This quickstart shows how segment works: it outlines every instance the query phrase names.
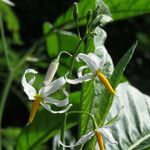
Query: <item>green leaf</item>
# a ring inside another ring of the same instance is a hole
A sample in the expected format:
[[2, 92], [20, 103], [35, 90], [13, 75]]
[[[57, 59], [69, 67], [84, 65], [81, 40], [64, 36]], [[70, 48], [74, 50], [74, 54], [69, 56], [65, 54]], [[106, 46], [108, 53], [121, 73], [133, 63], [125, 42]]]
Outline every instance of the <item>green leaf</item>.
[[2, 144], [5, 149], [10, 150], [14, 149], [14, 147], [16, 143], [16, 139], [20, 133], [21, 132], [21, 128], [8, 127], [8, 128], [3, 129], [1, 133], [2, 133]]
[[[79, 39], [76, 34], [72, 33], [73, 32], [64, 31], [61, 31], [53, 33], [46, 38], [47, 48], [47, 49], [49, 56], [56, 56], [59, 52], [63, 50], [73, 53], [75, 52], [75, 48], [76, 48], [79, 42]], [[49, 31], [52, 27], [52, 25], [48, 23], [45, 23], [44, 26], [44, 33], [50, 32]], [[83, 50], [84, 48], [84, 44], [82, 44], [80, 50]]]
[[118, 95], [120, 97], [116, 97], [108, 115], [107, 120], [109, 120], [114, 116], [116, 115], [119, 110], [120, 107], [123, 106], [125, 107], [125, 113], [123, 119], [111, 130], [114, 137], [118, 142], [118, 145], [112, 144], [110, 144], [106, 139], [105, 143], [106, 149], [109, 150], [115, 149], [116, 150], [122, 150], [126, 149], [131, 150], [135, 149], [140, 150], [146, 150], [150, 149], [150, 128], [149, 124], [150, 118], [150, 97], [142, 93], [138, 90], [129, 84], [129, 83], [126, 82], [121, 84], [117, 87]]
[[13, 37], [13, 39], [16, 43], [21, 44], [20, 35], [19, 36], [20, 25], [18, 19], [12, 10], [11, 7], [1, 1], [0, 2], [0, 15], [2, 15], [2, 17], [6, 23], [7, 24], [7, 28], [11, 33], [12, 31]]
[[[47, 111], [42, 109], [36, 115], [35, 119], [31, 125], [24, 127], [24, 128], [19, 136], [17, 140], [16, 149], [19, 150], [37, 149], [39, 146], [43, 146], [42, 145], [56, 134], [59, 133], [62, 123], [63, 114], [61, 114], [55, 115]], [[71, 93], [69, 99], [70, 99], [73, 106], [70, 110], [75, 109], [75, 110], [79, 108], [79, 103], [80, 93], [78, 92], [73, 92], [75, 93]], [[70, 115], [67, 120], [67, 123], [66, 128], [70, 128], [76, 125], [77, 123], [78, 116], [73, 116], [73, 117]]]
[[[125, 69], [127, 65], [131, 59], [133, 55], [135, 49], [137, 45], [137, 43], [136, 41], [133, 45], [121, 59], [115, 68], [115, 69], [111, 77], [110, 78], [111, 84], [114, 89], [116, 88], [119, 83]], [[108, 90], [105, 89], [102, 94], [102, 100], [101, 98], [100, 103], [98, 108], [98, 112], [96, 116], [98, 118], [100, 118], [96, 120], [99, 122], [99, 125], [103, 125], [106, 117], [111, 107], [113, 101], [113, 97]]]
[[[22, 132], [18, 138], [16, 148], [18, 150], [24, 150], [36, 148], [38, 146], [42, 144], [52, 137], [57, 133], [60, 131], [61, 123], [62, 119], [62, 115], [54, 115], [45, 110], [43, 110], [38, 112], [35, 119], [32, 124], [24, 128]], [[77, 122], [75, 118], [71, 118], [70, 120], [68, 119], [67, 129], [75, 125]]]
[[[81, 111], [90, 112], [92, 103], [93, 102], [94, 94], [94, 85], [93, 81], [90, 81], [82, 84], [81, 100]], [[87, 121], [88, 123], [89, 116], [85, 114], [82, 114], [80, 120], [80, 136], [84, 134], [86, 130], [87, 126]]]
[[136, 16], [148, 13], [150, 12], [150, 1], [148, 0], [115, 0], [111, 1], [109, 0], [105, 0], [105, 2], [108, 6], [109, 7], [112, 14], [112, 16], [114, 19], [115, 20], [123, 19]]

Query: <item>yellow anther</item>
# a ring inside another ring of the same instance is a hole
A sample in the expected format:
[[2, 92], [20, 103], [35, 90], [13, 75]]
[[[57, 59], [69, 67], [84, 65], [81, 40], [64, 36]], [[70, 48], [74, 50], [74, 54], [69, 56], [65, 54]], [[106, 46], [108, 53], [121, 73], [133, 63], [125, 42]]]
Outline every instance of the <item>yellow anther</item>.
[[110, 94], [111, 92], [114, 96], [115, 95], [115, 91], [112, 87], [109, 81], [108, 80], [104, 75], [104, 74], [99, 71], [97, 71], [96, 74], [97, 75], [99, 79], [108, 90], [109, 92], [110, 90]]
[[99, 145], [100, 150], [105, 150], [104, 145], [102, 134], [95, 130], [95, 136], [96, 134], [97, 141]]
[[38, 94], [34, 96], [35, 99], [32, 105], [31, 111], [30, 112], [29, 119], [27, 124], [28, 126], [31, 122], [32, 124], [32, 122], [34, 119], [38, 109], [40, 102], [44, 101], [43, 100], [43, 98]]

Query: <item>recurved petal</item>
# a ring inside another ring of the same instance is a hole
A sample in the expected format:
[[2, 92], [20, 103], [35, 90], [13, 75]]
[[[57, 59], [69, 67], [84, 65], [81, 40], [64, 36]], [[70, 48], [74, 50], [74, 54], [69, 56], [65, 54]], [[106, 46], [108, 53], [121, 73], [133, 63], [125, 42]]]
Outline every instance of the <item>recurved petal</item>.
[[82, 82], [91, 80], [93, 76], [93, 73], [88, 73], [86, 74], [81, 77], [74, 79], [68, 79], [66, 76], [66, 82], [68, 82], [70, 84], [77, 84], [82, 83]]
[[77, 74], [79, 78], [83, 76], [83, 73], [82, 73], [84, 69], [88, 68], [88, 66], [81, 66], [78, 70]]
[[50, 105], [49, 105], [45, 103], [41, 103], [41, 104], [44, 108], [52, 113], [57, 114], [59, 114], [64, 113], [68, 111], [72, 105], [73, 104], [70, 104], [64, 108], [64, 109], [59, 111], [55, 111], [51, 109]]
[[26, 74], [30, 73], [37, 74], [38, 72], [32, 69], [27, 69], [24, 74], [22, 78], [22, 85], [24, 89], [24, 91], [28, 96], [29, 99], [32, 100], [34, 99], [34, 95], [36, 94], [36, 90], [35, 89], [32, 85], [34, 81], [34, 79], [35, 78], [31, 79], [28, 83], [26, 79]]
[[71, 148], [74, 147], [78, 146], [86, 142], [91, 139], [94, 135], [94, 132], [92, 131], [88, 133], [89, 134], [84, 135], [73, 145], [67, 145], [63, 144], [60, 140], [59, 143], [59, 144], [65, 147]]
[[48, 103], [56, 105], [58, 107], [63, 107], [67, 105], [68, 105], [69, 101], [68, 98], [66, 98], [63, 100], [57, 100], [51, 97], [47, 97], [44, 99], [44, 103]]
[[50, 64], [48, 68], [44, 82], [43, 82], [45, 86], [48, 86], [53, 79], [54, 76], [58, 68], [59, 64], [59, 60], [58, 59], [54, 59], [56, 60], [53, 60]]
[[100, 128], [98, 128], [97, 131], [105, 136], [106, 139], [107, 137], [107, 140], [113, 144], [118, 144], [118, 143], [114, 138], [111, 133], [110, 130], [104, 127]]
[[77, 58], [83, 60], [91, 70], [94, 74], [97, 69], [98, 69], [96, 64], [94, 60], [90, 57], [91, 56], [83, 53], [79, 53], [77, 56]]
[[2, 0], [3, 2], [11, 6], [15, 6], [15, 3], [12, 2], [8, 0]]
[[61, 77], [57, 79], [52, 82], [47, 86], [43, 87], [39, 90], [39, 94], [40, 94], [44, 97], [46, 97], [51, 94], [55, 92], [61, 88], [66, 82], [65, 78], [63, 77]]

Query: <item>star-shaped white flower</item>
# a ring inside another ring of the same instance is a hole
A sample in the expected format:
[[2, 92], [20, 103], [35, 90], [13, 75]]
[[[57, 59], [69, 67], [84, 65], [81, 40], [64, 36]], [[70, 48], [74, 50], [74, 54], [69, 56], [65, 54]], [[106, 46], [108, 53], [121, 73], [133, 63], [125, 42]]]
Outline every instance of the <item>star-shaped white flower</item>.
[[[82, 83], [84, 81], [88, 81], [93, 79], [93, 77], [97, 76], [99, 79], [104, 85], [113, 95], [115, 94], [115, 90], [112, 87], [108, 80], [103, 73], [103, 69], [107, 60], [109, 59], [108, 56], [108, 54], [104, 54], [102, 58], [101, 58], [94, 53], [85, 54], [83, 53], [79, 53], [76, 58], [78, 62], [80, 59], [83, 60], [86, 64], [86, 66], [81, 66], [78, 70], [78, 78], [74, 79], [68, 79], [66, 76], [66, 81], [71, 84], [75, 84]], [[87, 68], [88, 68], [92, 71], [91, 72], [83, 75], [83, 70]], [[105, 51], [105, 47], [104, 46], [102, 47], [102, 46], [98, 48], [103, 48]]]
[[11, 6], [15, 6], [15, 3], [12, 2], [8, 0], [2, 0], [3, 2]]
[[67, 145], [63, 144], [59, 139], [59, 143], [57, 143], [67, 148], [72, 148], [80, 145], [85, 143], [93, 137], [96, 136], [98, 144], [99, 144], [99, 147], [104, 147], [102, 137], [103, 135], [110, 143], [114, 144], [118, 144], [118, 143], [114, 138], [111, 132], [111, 130], [116, 124], [117, 123], [123, 118], [124, 114], [124, 107], [122, 107], [119, 112], [114, 119], [114, 121], [107, 124], [102, 127], [98, 128], [97, 126], [96, 129], [94, 131], [90, 131], [90, 132], [84, 135], [73, 145]]
[[[24, 90], [24, 91], [27, 95], [29, 99], [30, 100], [34, 100], [32, 107], [32, 111], [31, 109], [29, 120], [28, 123], [31, 123], [33, 120], [37, 111], [39, 104], [41, 104], [44, 108], [52, 113], [64, 113], [73, 105], [71, 104], [68, 105], [69, 102], [68, 97], [69, 96], [67, 92], [68, 91], [63, 90], [63, 92], [66, 97], [66, 98], [60, 101], [61, 100], [57, 100], [49, 96], [54, 93], [58, 90], [62, 88], [62, 87], [66, 82], [65, 78], [63, 77], [61, 77], [51, 82], [47, 82], [49, 83], [45, 85], [47, 86], [40, 87], [42, 88], [37, 92], [35, 88], [32, 85], [35, 80], [35, 76], [29, 81], [27, 81], [26, 76], [26, 74], [30, 73], [35, 74], [39, 73], [38, 72], [32, 69], [27, 69], [24, 74], [22, 78], [22, 83]], [[50, 104], [52, 104], [58, 107], [66, 107], [63, 110], [57, 111], [52, 110]]]

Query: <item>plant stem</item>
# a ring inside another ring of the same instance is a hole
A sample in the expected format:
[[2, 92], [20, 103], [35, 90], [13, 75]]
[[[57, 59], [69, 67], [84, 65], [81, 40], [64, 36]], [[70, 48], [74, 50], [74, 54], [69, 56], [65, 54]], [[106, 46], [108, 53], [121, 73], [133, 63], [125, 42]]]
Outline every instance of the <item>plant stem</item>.
[[83, 38], [79, 41], [78, 45], [77, 45], [75, 54], [73, 55], [70, 67], [69, 71], [70, 69], [69, 76], [73, 75], [72, 74], [73, 68], [74, 66], [75, 58], [77, 55], [81, 46], [82, 42], [85, 42], [83, 41], [87, 38], [88, 34], [89, 33], [85, 34]]
[[8, 50], [6, 39], [5, 35], [3, 22], [1, 14], [0, 15], [0, 24], [1, 34], [3, 46], [4, 51], [6, 60], [8, 67], [8, 68], [11, 72], [11, 67], [9, 59]]
[[[61, 129], [61, 140], [64, 144], [65, 142], [65, 141], [64, 137], [66, 124], [67, 118], [67, 113], [65, 113], [63, 119], [63, 123]], [[62, 150], [66, 149], [62, 146], [60, 146], [60, 149]]]
[[13, 75], [10, 73], [6, 82], [2, 95], [0, 106], [0, 150], [2, 149], [2, 145], [1, 140], [2, 142], [1, 135], [2, 125], [2, 121], [3, 113], [4, 109], [8, 94], [9, 90], [13, 80]]

